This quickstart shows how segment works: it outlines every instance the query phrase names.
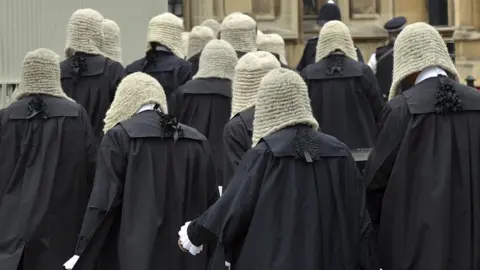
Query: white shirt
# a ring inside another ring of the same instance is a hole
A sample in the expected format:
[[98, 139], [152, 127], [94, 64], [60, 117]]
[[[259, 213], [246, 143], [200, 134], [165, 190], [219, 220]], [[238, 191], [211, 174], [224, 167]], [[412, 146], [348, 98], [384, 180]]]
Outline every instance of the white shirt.
[[373, 53], [368, 62], [368, 65], [372, 70], [375, 75], [377, 71], [377, 64], [376, 53]]
[[145, 111], [150, 110], [154, 110], [155, 106], [155, 104], [149, 104], [142, 106], [137, 112], [137, 114], [142, 112]]
[[442, 68], [434, 66], [435, 67], [430, 67], [423, 70], [417, 77], [415, 84], [417, 84], [429, 78], [436, 77], [439, 75], [442, 75], [447, 76], [447, 74]]

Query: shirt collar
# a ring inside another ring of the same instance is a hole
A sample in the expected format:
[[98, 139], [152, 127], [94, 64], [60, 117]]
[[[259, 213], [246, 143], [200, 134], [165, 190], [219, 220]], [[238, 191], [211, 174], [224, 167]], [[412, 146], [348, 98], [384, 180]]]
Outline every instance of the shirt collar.
[[442, 68], [438, 67], [434, 66], [436, 67], [430, 67], [423, 70], [417, 77], [415, 84], [417, 84], [425, 80], [433, 77], [437, 77], [438, 75], [442, 75], [447, 76], [447, 74]]
[[145, 111], [150, 110], [154, 110], [155, 106], [155, 104], [147, 104], [143, 106], [137, 111], [137, 114], [142, 112]]

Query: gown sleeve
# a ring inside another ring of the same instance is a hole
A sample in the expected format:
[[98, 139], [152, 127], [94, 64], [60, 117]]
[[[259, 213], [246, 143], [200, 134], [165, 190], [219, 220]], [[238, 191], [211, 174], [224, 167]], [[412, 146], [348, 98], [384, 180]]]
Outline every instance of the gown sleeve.
[[[3, 111], [5, 110], [1, 109], [0, 110], [0, 135], [1, 135], [2, 125], [3, 120], [3, 116], [1, 115], [3, 115]], [[0, 137], [0, 145], [1, 143], [1, 136]]]
[[168, 98], [168, 113], [173, 116], [177, 118], [180, 122], [183, 122], [183, 120], [179, 118], [181, 116], [181, 112], [180, 111], [182, 107], [182, 103], [183, 95], [181, 92], [182, 91], [174, 91]]
[[87, 178], [89, 182], [89, 187], [92, 187], [94, 179], [95, 171], [96, 160], [97, 148], [97, 142], [92, 129], [88, 115], [85, 109], [81, 106], [81, 116], [83, 121], [83, 125], [85, 130], [85, 139], [87, 172]]
[[367, 205], [375, 230], [380, 225], [380, 217], [383, 197], [394, 165], [396, 160], [399, 148], [408, 127], [411, 117], [406, 103], [402, 95], [401, 95], [388, 103], [384, 106], [379, 124], [380, 131], [377, 138], [377, 141], [370, 155], [366, 165], [365, 176], [367, 187]]
[[198, 218], [191, 222], [187, 230], [190, 241], [196, 246], [200, 246], [218, 240], [220, 245], [227, 250], [235, 243], [243, 238], [247, 233], [259, 194], [263, 177], [267, 172], [268, 161], [269, 157], [254, 150], [250, 150], [244, 158], [236, 171], [231, 183], [231, 185], [214, 205]]
[[302, 56], [296, 68], [297, 71], [300, 72], [307, 66], [307, 59], [306, 59], [308, 54], [307, 52], [309, 48], [309, 43], [307, 42], [306, 46], [305, 46], [303, 51]]
[[359, 263], [359, 269], [364, 270], [377, 270], [379, 269], [375, 250], [374, 246], [374, 242], [371, 238], [371, 234], [373, 230], [371, 220], [366, 205], [366, 197], [365, 186], [362, 175], [360, 171], [357, 167], [353, 158], [350, 163], [351, 171], [355, 173], [354, 177], [357, 184], [357, 198], [356, 198], [359, 203], [358, 213], [359, 221], [360, 240]]
[[219, 199], [220, 195], [220, 194], [217, 183], [218, 182], [216, 169], [214, 160], [213, 159], [213, 155], [210, 150], [211, 148], [209, 145], [208, 141], [205, 141], [205, 144], [209, 147], [206, 147], [210, 153], [210, 155], [207, 170], [208, 170], [207, 175], [208, 182], [207, 184], [209, 185], [208, 192], [207, 197], [208, 195], [208, 200], [207, 204], [209, 208], [212, 205]]
[[378, 122], [381, 114], [384, 103], [383, 97], [375, 75], [369, 66], [365, 66], [364, 69], [363, 87], [376, 121]]
[[108, 132], [103, 138], [99, 149], [94, 184], [91, 196], [87, 208], [76, 249], [75, 255], [81, 255], [88, 243], [90, 239], [101, 224], [106, 215], [111, 211], [117, 208], [121, 203], [123, 196], [124, 176], [124, 172], [126, 165], [126, 161], [125, 156], [118, 143], [117, 139], [112, 132]]
[[224, 160], [223, 185], [223, 190], [226, 189], [237, 167], [245, 153], [247, 149], [245, 149], [245, 142], [241, 139], [249, 136], [247, 131], [245, 127], [242, 128], [238, 125], [231, 125], [230, 123], [225, 126], [223, 133], [224, 154], [225, 156]]
[[194, 75], [192, 71], [192, 66], [190, 62], [185, 62], [179, 67], [178, 78], [178, 83], [179, 83], [177, 87], [178, 87], [185, 84], [187, 82], [192, 79], [193, 74]]
[[358, 61], [364, 63], [364, 59], [363, 55], [361, 51], [358, 47], [354, 47], [356, 48], [356, 50]]
[[118, 62], [114, 62], [111, 67], [111, 71], [110, 86], [110, 100], [112, 103], [115, 96], [116, 90], [118, 86], [121, 81], [126, 75], [126, 71], [123, 66], [119, 63]]

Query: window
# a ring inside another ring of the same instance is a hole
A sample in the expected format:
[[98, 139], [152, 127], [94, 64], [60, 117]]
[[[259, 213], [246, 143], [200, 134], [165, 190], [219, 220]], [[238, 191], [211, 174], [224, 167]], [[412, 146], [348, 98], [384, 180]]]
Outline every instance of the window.
[[183, 5], [183, 0], [168, 0], [168, 4], [169, 12], [174, 14], [179, 17], [183, 17], [184, 16]]
[[328, 0], [303, 0], [303, 13], [306, 15], [317, 15], [319, 10], [322, 5], [328, 2]]

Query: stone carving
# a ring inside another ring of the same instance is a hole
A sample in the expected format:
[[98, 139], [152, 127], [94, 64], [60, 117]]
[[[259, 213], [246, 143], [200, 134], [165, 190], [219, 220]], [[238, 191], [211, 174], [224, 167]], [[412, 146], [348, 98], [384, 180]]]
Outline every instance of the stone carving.
[[252, 6], [252, 12], [257, 16], [261, 16], [274, 17], [275, 15], [275, 10], [276, 0], [251, 0]]
[[352, 15], [361, 14], [379, 14], [380, 12], [380, 0], [350, 0], [350, 5], [351, 13]]

